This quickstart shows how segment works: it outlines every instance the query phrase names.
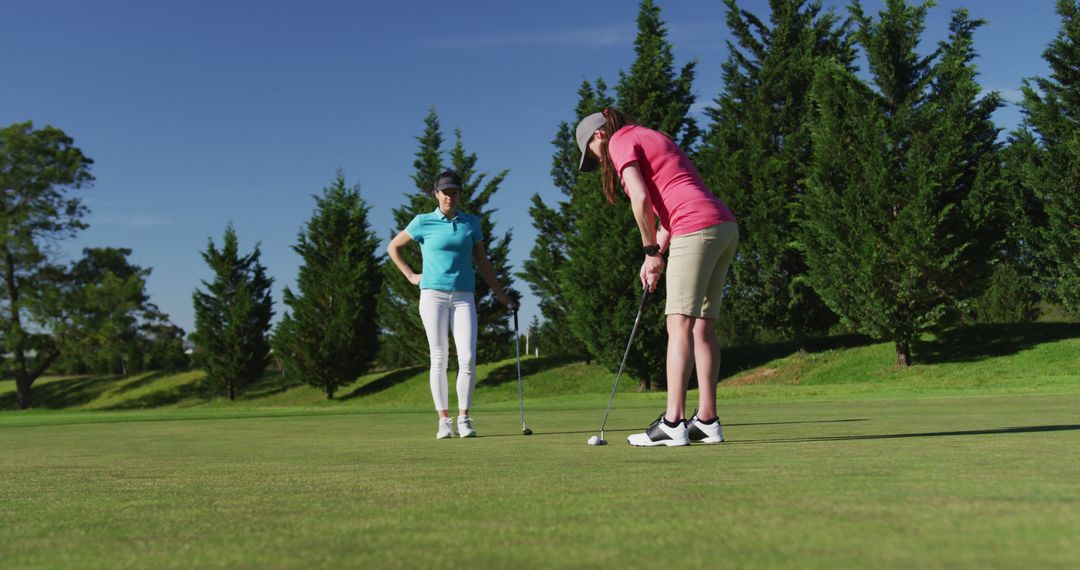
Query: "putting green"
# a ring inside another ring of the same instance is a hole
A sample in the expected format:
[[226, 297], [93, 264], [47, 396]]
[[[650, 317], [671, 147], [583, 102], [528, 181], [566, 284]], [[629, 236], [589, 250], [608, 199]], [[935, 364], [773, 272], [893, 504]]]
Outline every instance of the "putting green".
[[478, 438], [435, 441], [433, 413], [290, 409], [123, 412], [41, 412], [0, 415], [0, 517], [5, 531], [0, 553], [4, 568], [61, 567], [341, 568], [346, 567], [652, 567], [656, 566], [945, 568], [962, 567], [1079, 567], [1080, 554], [1080, 395], [822, 401], [741, 400], [725, 403], [722, 413], [729, 444], [642, 450], [625, 445], [625, 435], [645, 426], [659, 410], [656, 401], [617, 403], [608, 422], [608, 447], [589, 447], [585, 440], [596, 432], [604, 407], [582, 409], [571, 401], [538, 402], [526, 413], [532, 437], [523, 437], [516, 409], [476, 410]]

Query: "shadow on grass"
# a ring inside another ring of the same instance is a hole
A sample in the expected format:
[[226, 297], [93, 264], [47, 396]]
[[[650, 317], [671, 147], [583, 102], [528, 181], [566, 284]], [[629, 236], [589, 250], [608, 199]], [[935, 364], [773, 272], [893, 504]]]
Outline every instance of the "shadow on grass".
[[[552, 355], [552, 356], [524, 358], [521, 361], [521, 372], [523, 381], [528, 376], [547, 370], [580, 361], [580, 357], [572, 355]], [[477, 383], [477, 387], [495, 387], [510, 381], [517, 382], [517, 365], [516, 361], [507, 365], [492, 369], [485, 378]]]
[[[52, 409], [61, 409], [78, 407], [89, 403], [105, 395], [111, 396], [124, 394], [133, 390], [148, 386], [162, 378], [182, 372], [182, 370], [161, 370], [148, 373], [144, 376], [134, 380], [129, 377], [107, 375], [81, 376], [47, 383], [35, 382], [31, 392], [35, 408]], [[0, 396], [0, 410], [17, 408], [16, 392]], [[114, 406], [106, 409], [120, 409]], [[116, 405], [123, 407], [124, 403]]]
[[[764, 365], [771, 361], [793, 355], [798, 351], [797, 345], [791, 342], [745, 345], [739, 345], [722, 349], [720, 381], [746, 370], [753, 369]], [[877, 342], [868, 336], [855, 334], [850, 334], [812, 339], [808, 341], [807, 349], [810, 353], [841, 349], [847, 349], [871, 345]]]
[[343, 401], [372, 395], [390, 388], [420, 373], [429, 367], [422, 365], [418, 365], [389, 372], [357, 388], [351, 392], [336, 399]]
[[282, 375], [279, 371], [267, 369], [257, 382], [242, 389], [236, 398], [239, 400], [253, 400], [268, 397], [282, 393], [302, 384], [299, 380], [293, 379]]
[[142, 378], [129, 382], [109, 391], [115, 395], [120, 395], [142, 387], [146, 386], [163, 377], [176, 374], [183, 372], [182, 370], [161, 370], [147, 374]]
[[299, 382], [291, 382], [273, 386], [257, 386], [250, 389], [246, 390], [239, 395], [237, 399], [242, 400], [253, 400], [272, 396], [283, 393], [302, 384]]
[[192, 399], [207, 401], [218, 395], [217, 387], [206, 380], [204, 376], [190, 382], [178, 385], [169, 389], [158, 390], [137, 398], [117, 403], [103, 409], [110, 410], [127, 410], [149, 408], [154, 408], [173, 405], [182, 401]]
[[[526, 436], [521, 432], [493, 434], [494, 435], [485, 435], [475, 436], [479, 439], [486, 438], [521, 437], [544, 436], [555, 436], [581, 434], [600, 434], [597, 428], [592, 430], [559, 431], [557, 432], [534, 431], [532, 436]], [[634, 432], [642, 431], [642, 428], [625, 428], [621, 429], [604, 429], [605, 433]]]
[[[745, 426], [759, 426], [778, 425], [801, 424], [855, 422], [868, 421], [868, 418], [852, 418], [851, 419], [817, 420], [770, 422], [736, 423], [724, 424], [725, 428]], [[599, 433], [599, 430], [554, 431], [554, 432], [533, 430], [533, 435], [547, 436], [583, 434], [592, 433]], [[632, 432], [641, 431], [644, 427], [644, 423], [642, 428], [606, 429], [603, 431], [612, 433], [625, 432]], [[509, 434], [501, 434], [478, 436], [479, 437], [512, 437], [522, 435], [521, 433], [511, 433]]]
[[[42, 383], [40, 377], [31, 388], [31, 398], [35, 408], [57, 409], [80, 406], [96, 399], [109, 389], [113, 383], [123, 381], [123, 378], [112, 376], [81, 376], [73, 378], [46, 383]], [[17, 409], [17, 394], [14, 390], [0, 397], [0, 409]]]
[[973, 430], [904, 433], [896, 434], [879, 434], [836, 436], [827, 436], [800, 438], [793, 438], [758, 440], [748, 440], [732, 442], [742, 444], [780, 443], [796, 443], [871, 440], [935, 437], [987, 435], [1052, 432], [1080, 430], [1080, 425], [1060, 425], [1028, 426]]
[[1080, 323], [1017, 323], [1013, 324], [988, 324], [960, 327], [939, 333], [935, 339], [913, 343], [913, 357], [915, 362], [930, 364], [953, 362], [972, 362], [994, 357], [1012, 355], [1034, 347], [1040, 344], [1072, 338], [1080, 338]]
[[[186, 400], [195, 400], [201, 402], [207, 402], [217, 398], [226, 399], [226, 389], [222, 386], [208, 381], [206, 377], [202, 376], [168, 390], [160, 390], [139, 398], [119, 403], [105, 409], [112, 410], [137, 409], [170, 406]], [[281, 375], [277, 369], [267, 368], [256, 382], [246, 386], [242, 386], [237, 389], [236, 401], [256, 400], [283, 393], [303, 383], [298, 380]], [[162, 373], [162, 375], [176, 374], [174, 371]]]
[[790, 425], [795, 424], [837, 423], [850, 422], [856, 422], [869, 421], [869, 418], [853, 418], [849, 419], [821, 420], [786, 421], [776, 422], [755, 422], [733, 423], [725, 423], [723, 427], [757, 426]]

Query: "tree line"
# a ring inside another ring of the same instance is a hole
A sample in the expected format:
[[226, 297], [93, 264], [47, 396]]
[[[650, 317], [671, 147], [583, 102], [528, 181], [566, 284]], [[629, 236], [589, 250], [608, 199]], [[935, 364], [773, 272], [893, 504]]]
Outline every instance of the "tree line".
[[[983, 91], [976, 79], [974, 32], [985, 23], [965, 10], [953, 11], [945, 39], [925, 51], [920, 49], [932, 4], [889, 0], [875, 17], [854, 0], [843, 13], [823, 9], [821, 1], [771, 0], [766, 14], [755, 14], [727, 0], [728, 58], [723, 67], [724, 89], [706, 109], [707, 125], [698, 125], [691, 113], [695, 61], [676, 67], [659, 8], [647, 0], [640, 3], [634, 63], [610, 90], [603, 77], [581, 83], [576, 106], [556, 131], [551, 177], [564, 198], [553, 206], [534, 196], [530, 210], [539, 236], [520, 275], [540, 300], [542, 344], [560, 343], [564, 351], [585, 352], [610, 367], [620, 355], [634, 313], [638, 248], [628, 207], [605, 208], [595, 173], [579, 173], [571, 131], [578, 118], [614, 104], [644, 125], [667, 133], [687, 150], [708, 185], [732, 208], [740, 224], [740, 247], [730, 275], [718, 332], [724, 344], [788, 341], [804, 349], [812, 338], [836, 332], [859, 333], [894, 343], [898, 366], [912, 364], [912, 342], [923, 333], [962, 323], [1032, 321], [1042, 300], [1076, 313], [1080, 308], [1080, 218], [1077, 214], [1080, 155], [1080, 19], [1076, 0], [1058, 0], [1061, 28], [1043, 53], [1052, 75], [1027, 79], [1023, 85], [1022, 124], [1003, 138], [990, 117], [1003, 103], [1000, 93]], [[626, 365], [645, 387], [663, 378], [665, 331], [659, 326], [644, 328]], [[661, 322], [660, 303], [652, 303], [645, 322]], [[867, 69], [855, 66], [861, 55]]]
[[[0, 130], [0, 182], [6, 190], [3, 243], [5, 375], [15, 378], [19, 408], [32, 408], [31, 386], [44, 372], [128, 374], [150, 369], [182, 368], [194, 363], [229, 400], [265, 374], [269, 366], [322, 390], [328, 398], [376, 365], [386, 368], [410, 365], [427, 360], [426, 336], [416, 311], [420, 291], [403, 279], [379, 250], [381, 242], [369, 218], [370, 207], [361, 196], [359, 185], [348, 186], [343, 171], [315, 199], [315, 211], [298, 234], [293, 250], [302, 258], [295, 287], [283, 289], [284, 314], [274, 328], [273, 279], [261, 261], [260, 245], [242, 252], [235, 228], [229, 223], [219, 244], [212, 237], [201, 254], [212, 275], [192, 293], [195, 318], [190, 361], [184, 349], [184, 333], [150, 302], [144, 286], [151, 271], [129, 263], [130, 249], [87, 248], [82, 259], [66, 265], [58, 263], [54, 243], [86, 228], [86, 209], [76, 192], [92, 186], [91, 159], [85, 157], [68, 136], [54, 126], [37, 129], [28, 121]], [[417, 215], [434, 209], [429, 188], [436, 175], [450, 167], [462, 174], [461, 207], [481, 217], [484, 244], [501, 283], [512, 282], [508, 259], [512, 232], [498, 233], [489, 202], [509, 172], [505, 169], [491, 176], [477, 169], [478, 156], [465, 148], [460, 130], [454, 132], [454, 144], [447, 150], [438, 117], [433, 108], [427, 114], [415, 159], [414, 189], [394, 212], [395, 227], [387, 228], [390, 237]], [[508, 314], [483, 281], [477, 285], [480, 359], [498, 359], [513, 354]]]
[[[966, 322], [1011, 322], [1035, 319], [1040, 300], [1080, 312], [1080, 223], [1076, 214], [1080, 173], [1080, 21], [1078, 0], [1058, 0], [1061, 28], [1044, 53], [1052, 74], [1024, 80], [1021, 125], [1003, 138], [990, 115], [1004, 104], [998, 92], [984, 92], [976, 80], [974, 32], [985, 22], [962, 10], [953, 11], [946, 38], [928, 51], [919, 49], [932, 4], [889, 0], [875, 17], [854, 0], [843, 13], [824, 9], [820, 1], [772, 0], [764, 16], [726, 0], [729, 56], [723, 67], [724, 89], [706, 109], [704, 126], [693, 116], [696, 61], [677, 66], [659, 7], [647, 0], [639, 3], [634, 61], [611, 88], [603, 77], [581, 82], [576, 105], [554, 131], [551, 177], [563, 199], [550, 205], [534, 194], [529, 210], [538, 235], [518, 276], [538, 298], [542, 320], [533, 320], [529, 333], [546, 353], [575, 354], [614, 368], [637, 309], [639, 250], [629, 207], [605, 205], [596, 173], [580, 173], [572, 130], [578, 118], [614, 105], [640, 124], [665, 132], [689, 152], [704, 179], [738, 216], [741, 242], [718, 327], [725, 344], [786, 340], [804, 349], [812, 338], [843, 330], [893, 342], [900, 367], [913, 363], [912, 342], [924, 333]], [[315, 210], [292, 246], [302, 260], [296, 286], [284, 291], [285, 312], [272, 332], [271, 282], [257, 246], [245, 255], [231, 226], [201, 254], [213, 273], [195, 292], [194, 360], [229, 398], [264, 374], [271, 361], [283, 373], [322, 389], [328, 398], [375, 366], [390, 368], [427, 362], [427, 345], [417, 311], [418, 293], [382, 255], [358, 185], [349, 186], [342, 171], [315, 199]], [[2, 326], [6, 373], [17, 382], [19, 407], [31, 406], [30, 386], [45, 370], [127, 372], [183, 364], [182, 333], [147, 298], [143, 288], [150, 271], [128, 263], [126, 249], [87, 249], [82, 259], [66, 267], [56, 263], [49, 245], [84, 228], [85, 209], [74, 193], [92, 184], [91, 163], [61, 130], [22, 122], [0, 131], [0, 182], [3, 186]], [[433, 206], [427, 192], [435, 175], [449, 167], [463, 174], [462, 208], [481, 217], [485, 244], [501, 282], [510, 283], [510, 230], [498, 234], [490, 201], [509, 172], [482, 173], [457, 129], [449, 150], [435, 109], [430, 109], [417, 139], [412, 190], [397, 209], [387, 237]], [[492, 360], [513, 354], [509, 316], [482, 282], [477, 284], [480, 359]], [[644, 326], [626, 365], [646, 390], [663, 377], [665, 331]], [[643, 322], [662, 323], [662, 302], [651, 302]]]

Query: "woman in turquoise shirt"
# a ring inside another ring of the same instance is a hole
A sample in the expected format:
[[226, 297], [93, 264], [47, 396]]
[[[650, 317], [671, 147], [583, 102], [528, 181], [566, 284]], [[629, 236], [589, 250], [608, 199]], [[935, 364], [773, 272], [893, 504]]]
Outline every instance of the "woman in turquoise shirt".
[[[497, 280], [494, 269], [485, 251], [479, 217], [457, 211], [460, 196], [461, 178], [456, 172], [448, 171], [437, 176], [433, 190], [438, 206], [432, 213], [418, 215], [388, 245], [388, 255], [406, 278], [421, 289], [419, 308], [429, 344], [431, 365], [430, 386], [439, 421], [436, 438], [453, 438], [453, 422], [449, 414], [447, 370], [449, 350], [448, 333], [453, 332], [459, 367], [456, 385], [459, 411], [457, 429], [459, 437], [471, 437], [476, 435], [469, 412], [475, 381], [477, 326], [475, 303], [475, 271], [479, 272], [501, 303], [514, 308], [517, 303], [504, 292]], [[415, 273], [399, 252], [411, 241], [419, 242], [422, 256], [422, 273]]]

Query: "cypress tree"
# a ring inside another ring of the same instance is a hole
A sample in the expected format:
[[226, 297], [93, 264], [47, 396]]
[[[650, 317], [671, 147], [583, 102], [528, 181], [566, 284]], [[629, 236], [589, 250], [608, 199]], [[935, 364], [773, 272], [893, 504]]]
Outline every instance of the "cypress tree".
[[1035, 246], [1038, 240], [1031, 230], [1045, 222], [1033, 220], [1033, 215], [1042, 211], [1027, 182], [1036, 178], [1033, 169], [1043, 162], [1035, 137], [1026, 127], [1022, 126], [1009, 135], [1007, 144], [1001, 150], [1001, 182], [1006, 204], [1002, 211], [1001, 226], [1005, 238], [988, 260], [994, 267], [983, 291], [971, 303], [969, 317], [980, 323], [1002, 323], [1035, 321], [1040, 315], [1039, 303], [1042, 299], [1046, 284], [1040, 282], [1038, 276], [1044, 273], [1035, 252]]
[[1023, 237], [1031, 246], [1036, 259], [1036, 276], [1048, 296], [1072, 312], [1080, 314], [1080, 225], [1077, 221], [1080, 208], [1080, 75], [1080, 4], [1075, 0], [1057, 0], [1056, 11], [1061, 18], [1061, 29], [1042, 55], [1052, 69], [1049, 77], [1037, 77], [1024, 81], [1022, 106], [1025, 122], [1022, 132], [1015, 135], [1013, 144], [1026, 145], [1022, 151], [1026, 160], [1020, 171], [1020, 188], [1015, 213], [1022, 227]]
[[640, 3], [637, 21], [638, 32], [635, 41], [635, 60], [628, 73], [620, 71], [617, 85], [618, 107], [629, 114], [635, 122], [671, 135], [685, 149], [691, 148], [700, 135], [696, 122], [688, 113], [695, 100], [692, 90], [692, 85], [695, 75], [696, 61], [690, 61], [676, 73], [671, 45], [667, 38], [667, 29], [660, 16], [660, 8], [651, 0], [644, 0]]
[[[547, 343], [546, 351], [550, 353], [579, 354], [589, 357], [589, 349], [585, 340], [578, 337], [569, 320], [569, 302], [565, 292], [566, 270], [570, 257], [570, 245], [576, 235], [576, 220], [578, 213], [573, 203], [586, 193], [596, 193], [599, 186], [598, 173], [580, 173], [578, 169], [580, 155], [574, 139], [575, 124], [561, 122], [552, 143], [556, 150], [553, 156], [551, 172], [555, 186], [565, 198], [552, 207], [545, 204], [538, 194], [533, 195], [530, 210], [537, 236], [528, 258], [518, 276], [527, 282], [538, 299], [543, 321], [540, 326]], [[602, 79], [597, 79], [595, 85], [585, 80], [578, 90], [579, 99], [575, 109], [574, 117], [582, 117], [614, 104], [606, 94], [608, 88]]]
[[526, 333], [526, 344], [522, 349], [528, 352], [538, 353], [541, 345], [545, 345], [544, 354], [547, 355], [550, 351], [547, 346], [548, 340], [543, 334], [539, 317], [534, 315], [528, 326]]
[[288, 374], [324, 391], [328, 399], [332, 399], [337, 389], [350, 383], [369, 369], [378, 352], [378, 328], [376, 322], [376, 299], [382, 285], [381, 259], [376, 253], [380, 242], [370, 227], [368, 216], [370, 208], [361, 197], [359, 185], [347, 188], [343, 172], [339, 171], [333, 184], [325, 189], [321, 197], [316, 196], [316, 210], [293, 248], [303, 259], [297, 279], [298, 295], [286, 287], [282, 298], [291, 311], [285, 313], [273, 339], [274, 350]]
[[846, 25], [833, 12], [822, 13], [821, 1], [771, 0], [768, 24], [738, 6], [735, 0], [727, 0], [727, 25], [738, 45], [728, 42], [729, 58], [723, 66], [724, 90], [707, 111], [711, 123], [695, 161], [705, 181], [735, 212], [740, 226], [739, 254], [729, 277], [724, 322], [739, 322], [727, 328], [752, 328], [794, 339], [802, 350], [808, 334], [822, 332], [835, 322], [835, 317], [805, 281], [806, 263], [791, 238], [798, 224], [794, 207], [804, 191], [803, 183], [811, 157], [809, 93], [817, 60], [830, 57], [849, 69], [855, 56]]
[[[511, 286], [513, 281], [508, 259], [513, 231], [507, 231], [496, 240], [494, 214], [497, 210], [488, 206], [491, 199], [510, 171], [505, 169], [490, 177], [476, 170], [477, 155], [466, 151], [463, 145], [461, 130], [455, 130], [455, 143], [450, 152], [450, 167], [462, 176], [459, 210], [480, 217], [484, 248], [493, 266], [496, 278], [510, 297], [519, 298], [518, 294]], [[489, 285], [478, 274], [475, 281], [476, 291], [477, 330], [477, 361], [491, 361], [513, 356], [513, 334], [510, 321], [512, 315], [505, 306], [496, 299]]]
[[[638, 272], [642, 262], [641, 241], [627, 200], [611, 206], [604, 202], [598, 176], [578, 177], [580, 188], [571, 199], [575, 228], [569, 244], [569, 260], [563, 271], [563, 288], [568, 301], [570, 325], [576, 336], [599, 361], [613, 369], [617, 367], [626, 346], [626, 339], [637, 311], [641, 288]], [[692, 90], [695, 62], [690, 62], [676, 72], [671, 48], [659, 8], [650, 0], [640, 3], [634, 61], [628, 73], [621, 72], [617, 87], [617, 107], [627, 113], [635, 123], [667, 133], [687, 148], [699, 135], [696, 123], [688, 114], [694, 100]], [[626, 364], [628, 372], [640, 379], [642, 389], [648, 389], [654, 379], [662, 382], [665, 377], [666, 333], [663, 311], [663, 288], [662, 284], [652, 296], [642, 317], [642, 324]], [[603, 100], [607, 95], [597, 93], [593, 101]], [[574, 168], [580, 154], [574, 152]]]
[[216, 248], [211, 238], [202, 256], [213, 272], [212, 282], [201, 281], [205, 291], [197, 289], [193, 296], [195, 315], [195, 330], [193, 336], [199, 360], [209, 381], [224, 388], [229, 399], [234, 401], [237, 389], [258, 380], [268, 362], [270, 349], [268, 334], [273, 313], [271, 291], [273, 279], [268, 276], [260, 261], [261, 252], [258, 243], [250, 254], [241, 256], [238, 251], [238, 238], [231, 223], [226, 229], [221, 249]]
[[975, 78], [973, 31], [984, 22], [970, 19], [964, 9], [953, 12], [949, 36], [930, 56], [916, 53], [929, 3], [913, 7], [902, 0], [889, 0], [875, 23], [854, 4], [849, 8], [858, 26], [855, 38], [865, 50], [876, 91], [859, 81], [847, 67], [834, 61], [819, 64], [812, 91], [816, 109], [813, 128], [813, 160], [800, 210], [803, 217], [798, 238], [809, 268], [807, 279], [831, 309], [862, 332], [894, 342], [899, 366], [911, 364], [911, 343], [921, 332], [945, 325], [959, 300], [972, 296], [971, 284], [986, 275], [988, 254], [1000, 240], [997, 234], [997, 131], [989, 116], [1002, 103], [995, 92], [981, 97]]
[[540, 312], [544, 319], [543, 323], [537, 322], [537, 328], [550, 331], [553, 342], [547, 351], [573, 354], [581, 352], [580, 344], [564, 325], [566, 317], [566, 308], [559, 273], [567, 260], [566, 245], [571, 226], [565, 213], [567, 202], [560, 203], [558, 208], [551, 207], [544, 203], [538, 194], [533, 194], [529, 208], [532, 224], [537, 231], [536, 238], [530, 252], [530, 256], [523, 264], [523, 271], [516, 273], [517, 277], [527, 282], [538, 302]]
[[[419, 289], [407, 280], [389, 259], [383, 262], [384, 286], [379, 298], [382, 347], [379, 359], [384, 366], [396, 367], [421, 363], [428, 359], [428, 345], [418, 310]], [[415, 189], [405, 193], [406, 203], [392, 210], [395, 225], [390, 232], [391, 239], [418, 214], [431, 212], [435, 207], [430, 196], [431, 187], [438, 174], [443, 171], [442, 150], [443, 139], [439, 119], [433, 107], [425, 117], [423, 134], [417, 138], [420, 147], [415, 154], [413, 180]], [[410, 266], [417, 270], [421, 268], [420, 248], [404, 248], [401, 253]]]
[[[384, 347], [380, 359], [386, 366], [402, 366], [426, 362], [429, 357], [426, 335], [418, 311], [419, 289], [404, 278], [392, 261], [386, 260], [383, 265], [386, 286], [380, 299], [380, 313]], [[487, 174], [476, 172], [477, 155], [465, 151], [460, 131], [455, 131], [455, 144], [449, 152], [449, 167], [461, 173], [463, 181], [459, 208], [462, 212], [480, 216], [484, 245], [498, 278], [509, 295], [516, 296], [512, 288], [508, 259], [511, 231], [496, 239], [494, 235], [495, 226], [492, 216], [496, 210], [486, 208], [489, 201], [510, 171], [504, 170], [489, 178]], [[437, 207], [431, 193], [433, 181], [444, 169], [443, 140], [440, 123], [435, 110], [431, 109], [425, 119], [425, 132], [417, 138], [420, 146], [415, 156], [413, 179], [416, 191], [406, 193], [406, 204], [392, 210], [396, 227], [390, 235], [396, 235], [418, 214], [431, 212]], [[478, 360], [493, 360], [513, 354], [512, 337], [508, 324], [509, 314], [504, 306], [495, 299], [486, 282], [478, 275], [476, 281], [478, 332]], [[417, 271], [422, 267], [420, 247], [403, 248], [403, 257]]]
[[1034, 321], [1038, 316], [1038, 297], [1029, 280], [1017, 270], [1015, 264], [1004, 262], [996, 264], [990, 276], [986, 290], [974, 301], [974, 310], [978, 323], [1014, 323]]

